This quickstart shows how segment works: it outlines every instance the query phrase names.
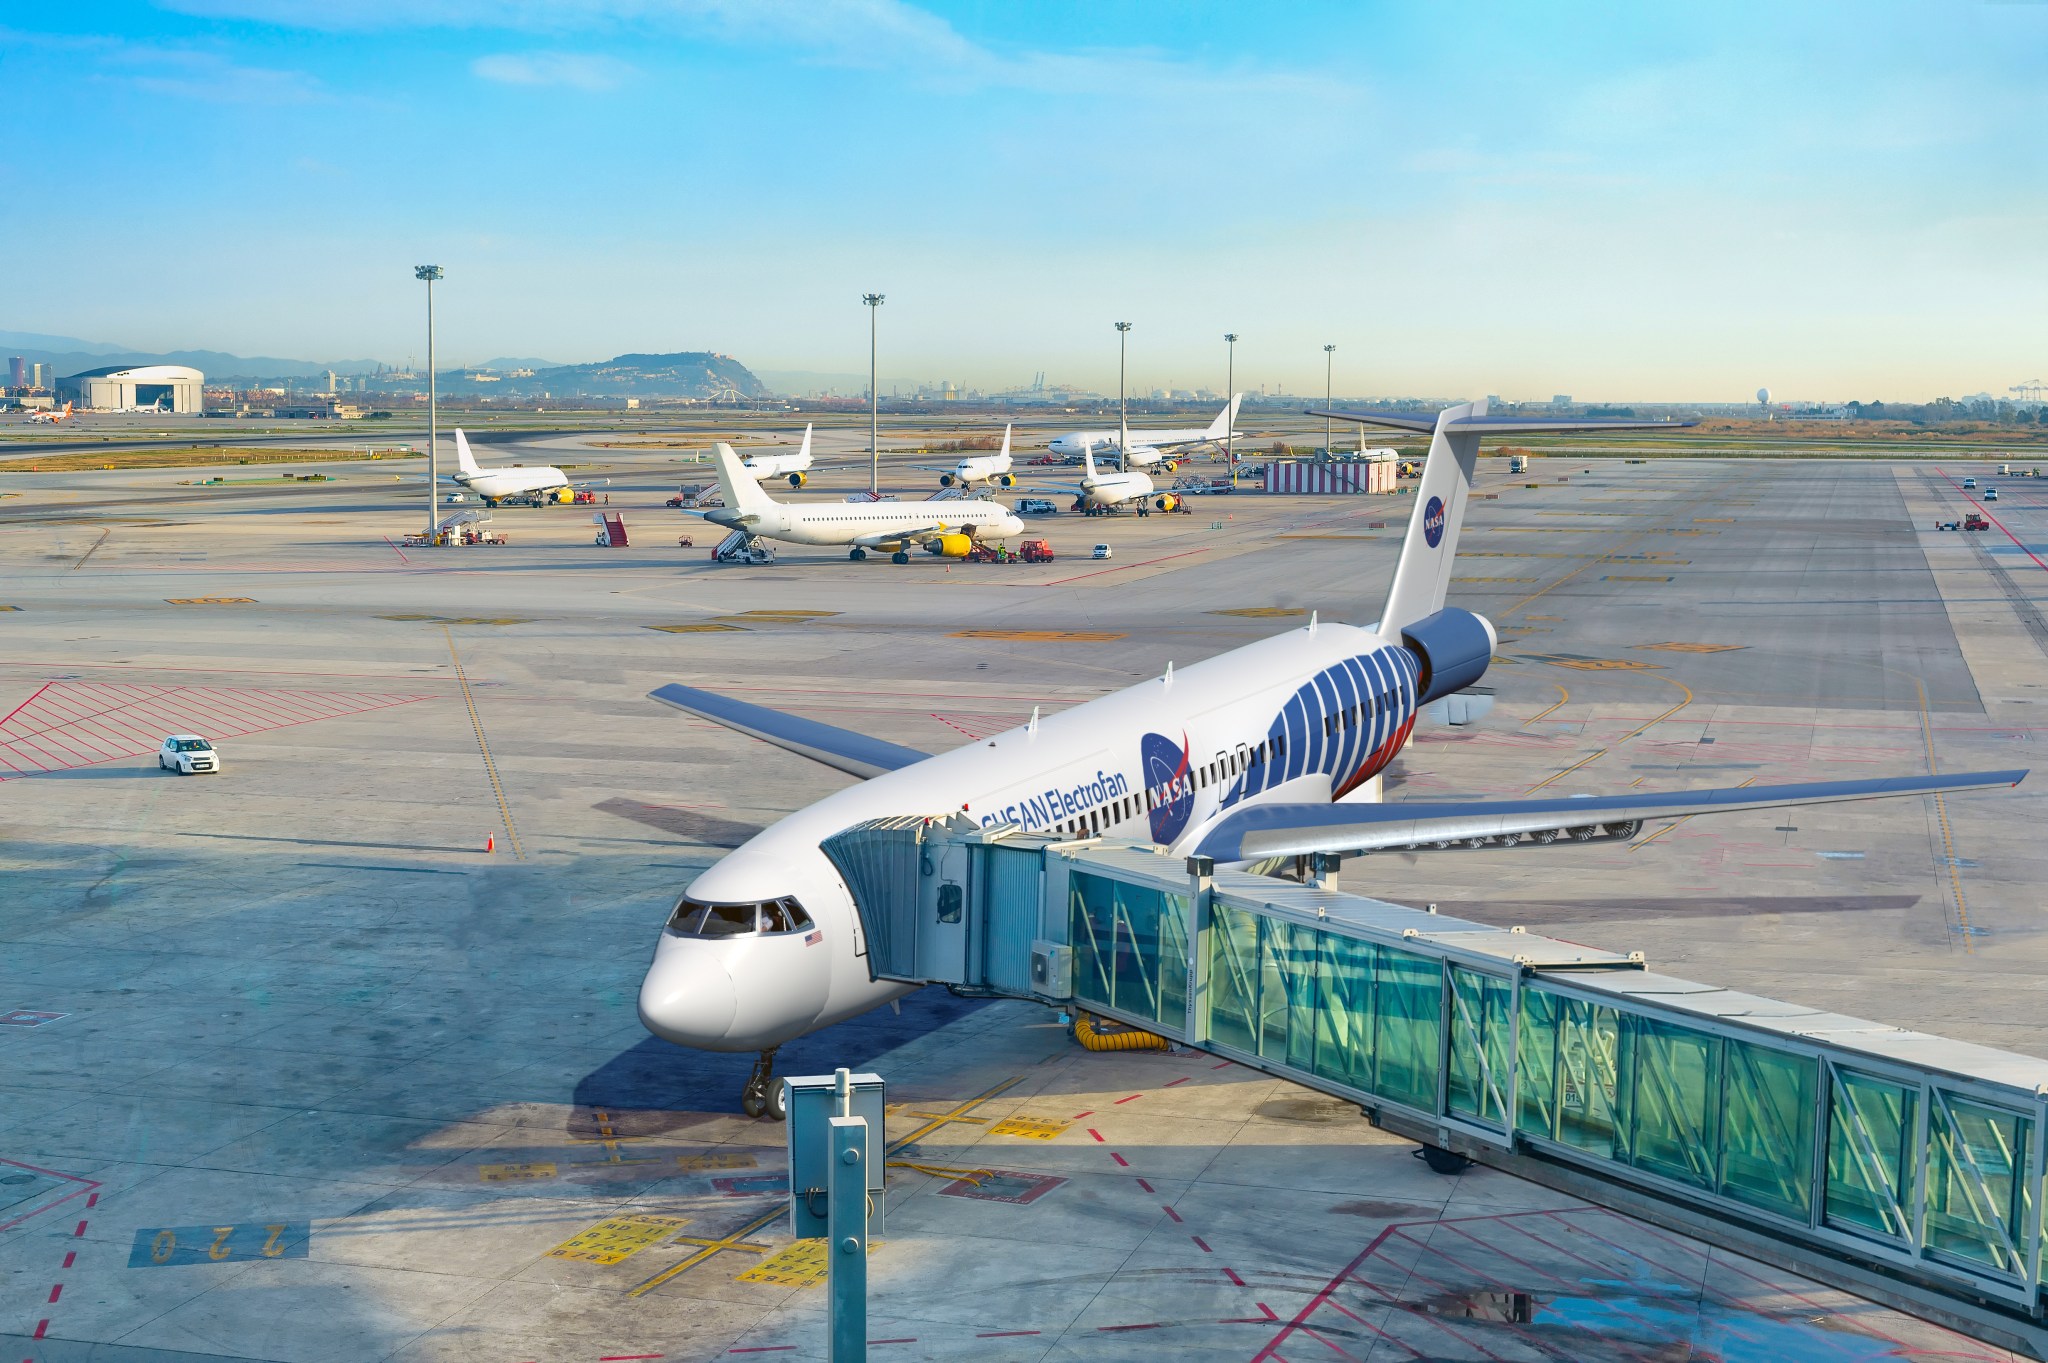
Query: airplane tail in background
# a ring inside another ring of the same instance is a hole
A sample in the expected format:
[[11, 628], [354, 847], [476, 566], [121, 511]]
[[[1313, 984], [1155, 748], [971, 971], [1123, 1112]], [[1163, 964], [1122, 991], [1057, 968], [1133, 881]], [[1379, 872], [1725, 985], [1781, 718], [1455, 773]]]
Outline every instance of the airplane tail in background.
[[1698, 423], [1489, 417], [1485, 400], [1444, 409], [1432, 418], [1409, 412], [1370, 412], [1312, 409], [1306, 414], [1430, 434], [1431, 441], [1408, 530], [1379, 626], [1382, 637], [1398, 639], [1403, 629], [1443, 609], [1458, 535], [1466, 508], [1482, 438], [1511, 434], [1684, 428]]
[[1233, 394], [1227, 406], [1210, 425], [1205, 432], [1205, 438], [1213, 440], [1221, 440], [1232, 432], [1244, 394]]
[[1098, 473], [1094, 458], [1093, 441], [1084, 441], [1083, 446], [1085, 481], [1092, 483], [1098, 479]]
[[799, 458], [802, 467], [808, 468], [811, 453], [813, 424], [807, 424], [799, 452]]
[[459, 468], [463, 474], [473, 476], [481, 472], [479, 466], [475, 460], [465, 435], [461, 429], [457, 428], [454, 433], [455, 444]]
[[718, 442], [713, 451], [717, 480], [727, 506], [742, 514], [759, 515], [777, 505], [746, 468], [730, 444]]
[[1011, 457], [1013, 424], [1006, 424], [1003, 440], [1000, 450], [1000, 466], [1002, 471], [1007, 471], [1009, 467], [1008, 461]]

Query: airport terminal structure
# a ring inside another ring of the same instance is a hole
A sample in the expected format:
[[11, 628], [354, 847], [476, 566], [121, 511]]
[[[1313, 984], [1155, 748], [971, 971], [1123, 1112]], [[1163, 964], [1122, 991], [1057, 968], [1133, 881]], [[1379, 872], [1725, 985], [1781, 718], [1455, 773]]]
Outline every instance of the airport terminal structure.
[[203, 411], [204, 378], [202, 372], [189, 366], [163, 364], [136, 366], [111, 366], [98, 368], [59, 378], [56, 382], [57, 402], [72, 402], [80, 409], [115, 412], [151, 409], [173, 414], [197, 414]]

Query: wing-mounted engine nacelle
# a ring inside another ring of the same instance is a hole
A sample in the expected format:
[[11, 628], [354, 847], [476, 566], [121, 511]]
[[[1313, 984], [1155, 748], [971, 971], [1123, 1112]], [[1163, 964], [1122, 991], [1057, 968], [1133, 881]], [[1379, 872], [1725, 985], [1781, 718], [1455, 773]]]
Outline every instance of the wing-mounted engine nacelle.
[[787, 476], [787, 482], [792, 489], [800, 489], [807, 484], [807, 474], [801, 471], [792, 471]]
[[952, 558], [965, 558], [971, 551], [973, 543], [971, 535], [962, 533], [946, 533], [927, 539], [923, 545], [927, 552], [937, 556]]
[[1449, 606], [1402, 629], [1402, 642], [1420, 661], [1421, 669], [1418, 681], [1419, 701], [1425, 704], [1474, 684], [1485, 674], [1498, 642], [1493, 626], [1482, 616]]
[[1017, 481], [1014, 474], [1005, 473], [997, 476], [996, 481], [998, 485], [1006, 489], [1015, 488]]
[[1171, 493], [1158, 496], [1155, 501], [1156, 509], [1163, 512], [1172, 512], [1177, 510], [1183, 505], [1180, 497]]
[[949, 488], [955, 485], [956, 479], [955, 473], [942, 473], [939, 480], [940, 484], [942, 488]]

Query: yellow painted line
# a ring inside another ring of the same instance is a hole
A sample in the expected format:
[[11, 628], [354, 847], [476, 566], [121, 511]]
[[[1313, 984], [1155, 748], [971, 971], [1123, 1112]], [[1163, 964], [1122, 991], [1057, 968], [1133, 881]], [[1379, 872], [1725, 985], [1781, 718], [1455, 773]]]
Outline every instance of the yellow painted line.
[[[1965, 898], [1961, 887], [1951, 828], [1942, 795], [1937, 791], [1934, 796], [1938, 824], [1941, 834], [1944, 860], [1947, 866], [1965, 953], [1974, 954], [1974, 935], [1970, 930]], [[1939, 774], [1924, 684], [1915, 678], [1921, 713], [1923, 736], [1930, 775]]]
[[674, 633], [715, 632], [729, 632], [744, 631], [745, 626], [716, 622], [701, 622], [699, 623], [663, 625], [648, 625], [643, 627], [656, 631]]
[[997, 1123], [990, 1128], [992, 1134], [1013, 1136], [1036, 1140], [1051, 1141], [1074, 1124], [1071, 1120], [1051, 1120], [1011, 1117]]
[[523, 1181], [553, 1178], [558, 1174], [557, 1164], [549, 1162], [534, 1162], [530, 1163], [490, 1164], [478, 1166], [479, 1180], [485, 1182], [504, 1181]]
[[735, 613], [742, 617], [801, 620], [833, 617], [842, 613], [834, 611], [791, 609], [757, 609]]
[[492, 757], [470, 685], [448, 626], [444, 624], [443, 629], [487, 775], [499, 808], [508, 839], [517, 860], [524, 860], [524, 854], [502, 785]]
[[255, 599], [243, 597], [196, 597], [198, 598], [166, 599], [167, 604], [181, 605], [255, 604]]
[[1127, 637], [1124, 633], [1096, 631], [1043, 631], [987, 629], [971, 629], [952, 632], [950, 637], [1018, 641], [1068, 641], [1107, 642]]
[[1569, 775], [1668, 718], [1692, 703], [1694, 696], [1690, 689], [1675, 679], [1667, 676], [1659, 679], [1669, 682], [1684, 692], [1684, 698], [1673, 706], [1580, 761], [1531, 787], [1524, 794], [1532, 794]]
[[1561, 699], [1524, 722], [1525, 727], [1544, 718], [1566, 704], [1570, 699], [1568, 690], [1561, 684], [1557, 686]]
[[1604, 575], [1602, 580], [1613, 582], [1669, 582], [1673, 580], [1670, 576], [1640, 576]]

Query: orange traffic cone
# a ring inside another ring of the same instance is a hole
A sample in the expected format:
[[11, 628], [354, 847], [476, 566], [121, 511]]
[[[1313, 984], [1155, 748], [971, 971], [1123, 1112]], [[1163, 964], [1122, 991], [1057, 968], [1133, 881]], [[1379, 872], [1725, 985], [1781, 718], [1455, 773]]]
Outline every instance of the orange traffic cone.
[[494, 852], [494, 835], [487, 834], [486, 845], [485, 849], [486, 853], [490, 853]]

